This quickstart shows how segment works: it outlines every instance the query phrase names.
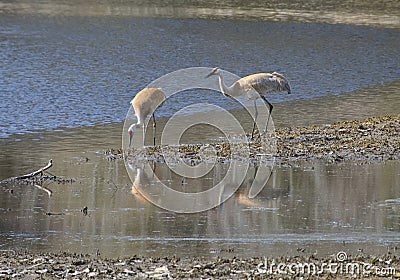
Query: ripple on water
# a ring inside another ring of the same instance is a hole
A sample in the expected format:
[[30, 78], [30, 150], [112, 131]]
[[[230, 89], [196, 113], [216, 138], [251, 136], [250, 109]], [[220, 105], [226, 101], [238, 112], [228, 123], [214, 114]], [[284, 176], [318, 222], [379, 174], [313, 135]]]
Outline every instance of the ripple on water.
[[[0, 39], [8, 41], [0, 53], [7, 68], [1, 69], [0, 94], [2, 105], [0, 117], [2, 139], [18, 133], [95, 125], [99, 123], [115, 123], [123, 120], [129, 107], [129, 102], [136, 92], [154, 79], [177, 69], [196, 66], [218, 66], [241, 76], [256, 72], [269, 71], [281, 71], [291, 80], [294, 94], [288, 95], [277, 94], [270, 97], [272, 104], [301, 99], [312, 99], [319, 96], [337, 95], [398, 80], [400, 55], [398, 51], [399, 30], [345, 25], [232, 21], [114, 17], [44, 17], [3, 15], [0, 19]], [[170, 116], [179, 108], [199, 101], [212, 103], [229, 109], [237, 108], [238, 104], [218, 94], [191, 91], [170, 100], [156, 113], [160, 116]], [[143, 44], [152, 41], [160, 43], [154, 44]]]

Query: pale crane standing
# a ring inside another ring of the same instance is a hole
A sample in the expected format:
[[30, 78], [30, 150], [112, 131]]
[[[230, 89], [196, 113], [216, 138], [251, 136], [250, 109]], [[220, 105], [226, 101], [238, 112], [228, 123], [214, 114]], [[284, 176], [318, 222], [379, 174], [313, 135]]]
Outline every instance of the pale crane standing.
[[131, 146], [133, 134], [136, 128], [138, 128], [142, 126], [149, 115], [151, 115], [153, 122], [153, 144], [155, 145], [156, 126], [156, 122], [154, 113], [157, 108], [162, 105], [166, 98], [165, 94], [163, 92], [160, 88], [146, 88], [141, 91], [132, 99], [131, 103], [133, 107], [135, 114], [137, 118], [137, 123], [132, 124], [128, 129], [129, 139], [129, 147]]
[[[266, 132], [268, 125], [269, 119], [272, 112], [273, 106], [265, 97], [264, 95], [271, 92], [286, 92], [290, 94], [291, 90], [289, 82], [283, 75], [276, 72], [270, 73], [259, 73], [250, 75], [242, 78], [238, 80], [230, 86], [225, 85], [220, 69], [216, 67], [205, 77], [207, 78], [214, 75], [218, 75], [220, 89], [224, 95], [231, 98], [241, 96], [245, 96], [251, 100], [254, 100], [255, 116], [251, 135], [251, 139], [253, 139], [254, 132], [257, 118], [258, 114], [256, 102], [257, 98], [262, 98], [264, 102], [268, 105], [269, 109], [269, 113], [264, 133]], [[258, 94], [253, 94], [255, 93], [251, 91], [252, 87]]]

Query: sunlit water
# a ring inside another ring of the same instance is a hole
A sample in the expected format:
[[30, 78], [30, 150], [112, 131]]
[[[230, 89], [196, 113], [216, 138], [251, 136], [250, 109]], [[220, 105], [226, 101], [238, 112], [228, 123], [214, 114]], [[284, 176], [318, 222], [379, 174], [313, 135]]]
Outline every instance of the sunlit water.
[[[132, 183], [122, 161], [107, 161], [99, 151], [121, 146], [122, 123], [134, 94], [153, 80], [172, 71], [193, 66], [219, 67], [241, 76], [260, 71], [280, 71], [292, 81], [293, 95], [280, 94], [269, 97], [274, 106], [273, 119], [276, 127], [295, 125], [324, 124], [336, 121], [399, 113], [400, 103], [400, 34], [395, 9], [397, 2], [388, 2], [386, 8], [372, 10], [368, 3], [354, 13], [334, 10], [335, 5], [327, 5], [321, 13], [306, 5], [301, 12], [289, 3], [280, 6], [275, 16], [270, 7], [227, 7], [205, 5], [186, 8], [184, 12], [161, 5], [158, 9], [142, 6], [129, 8], [97, 3], [97, 9], [83, 9], [79, 6], [64, 4], [41, 3], [0, 3], [0, 98], [0, 179], [30, 172], [44, 165], [52, 157], [55, 166], [49, 171], [58, 176], [76, 179], [73, 183], [44, 185], [53, 191], [52, 196], [34, 186], [0, 187], [0, 249], [59, 250], [95, 253], [111, 256], [139, 254], [144, 255], [256, 255], [298, 253], [297, 248], [307, 248], [306, 252], [334, 253], [362, 248], [371, 253], [389, 249], [399, 243], [400, 176], [399, 162], [393, 161], [359, 165], [352, 162], [336, 165], [327, 165], [322, 162], [308, 162], [295, 167], [277, 167], [264, 189], [256, 199], [249, 199], [247, 195], [254, 176], [254, 166], [250, 168], [238, 193], [216, 209], [191, 215], [177, 214], [159, 208], [149, 203], [132, 190]], [[240, 106], [217, 93], [194, 91], [169, 99], [157, 113], [159, 117], [171, 116], [177, 109], [199, 102], [208, 102], [234, 111], [243, 120], [246, 131], [251, 128], [251, 119], [237, 111]], [[199, 182], [186, 181], [168, 171], [165, 165], [158, 163], [157, 174], [177, 190], [190, 191], [191, 186], [208, 187], [218, 181], [226, 166], [220, 165]], [[185, 137], [192, 142], [208, 140], [208, 135], [195, 130], [189, 130]], [[147, 175], [134, 168], [132, 175], [145, 184]], [[378, 23], [367, 15], [383, 15]], [[83, 207], [89, 208], [86, 216], [82, 211]]]
[[[257, 21], [217, 20], [169, 18], [149, 18], [126, 16], [72, 14], [64, 15], [42, 13], [33, 9], [28, 13], [21, 14], [0, 6], [0, 53], [2, 65], [0, 72], [0, 94], [2, 102], [0, 114], [0, 137], [5, 138], [17, 133], [92, 125], [100, 123], [118, 123], [124, 119], [131, 99], [137, 92], [155, 79], [176, 70], [188, 67], [219, 67], [241, 76], [264, 71], [277, 71], [286, 75], [291, 82], [293, 95], [278, 94], [270, 96], [270, 101], [275, 104], [299, 99], [306, 100], [327, 96], [342, 94], [399, 81], [400, 73], [400, 32], [398, 28], [383, 28], [337, 24], [300, 23]], [[206, 102], [230, 108], [239, 107], [221, 95], [192, 92], [170, 101], [159, 111], [158, 115], [171, 116], [181, 105]], [[360, 99], [369, 99], [370, 92], [366, 90]]]
[[[137, 188], [146, 189], [153, 174], [144, 173], [139, 165], [127, 171], [122, 160], [108, 161], [98, 151], [107, 146], [115, 147], [120, 144], [122, 125], [104, 125], [92, 128], [74, 129], [69, 133], [55, 132], [21, 137], [21, 141], [8, 141], [2, 148], [7, 157], [1, 157], [1, 178], [27, 173], [46, 164], [50, 156], [54, 162], [51, 174], [74, 180], [76, 182], [63, 184], [49, 183], [43, 185], [52, 191], [51, 197], [44, 191], [31, 185], [24, 185], [11, 188], [1, 186], [0, 217], [0, 231], [1, 249], [19, 249], [81, 252], [115, 257], [134, 255], [160, 256], [173, 254], [181, 256], [227, 256], [238, 255], [242, 256], [299, 254], [298, 248], [305, 253], [334, 254], [341, 250], [357, 254], [359, 249], [371, 254], [391, 250], [399, 241], [400, 177], [398, 161], [378, 162], [361, 165], [357, 162], [329, 165], [323, 162], [312, 161], [292, 167], [276, 167], [266, 185], [255, 199], [248, 199], [249, 188], [254, 178], [255, 168], [251, 165], [238, 192], [220, 206], [208, 211], [192, 214], [179, 214], [159, 208], [150, 203], [138, 193]], [[186, 179], [171, 173], [164, 164], [158, 163], [154, 165], [155, 174], [167, 185], [179, 191], [186, 192], [210, 188], [219, 182], [225, 173], [227, 165], [218, 165], [204, 177], [197, 179]], [[186, 138], [191, 139], [197, 134], [192, 131]], [[129, 179], [128, 172], [134, 177], [134, 183]], [[86, 206], [88, 210], [87, 216], [83, 211]]]

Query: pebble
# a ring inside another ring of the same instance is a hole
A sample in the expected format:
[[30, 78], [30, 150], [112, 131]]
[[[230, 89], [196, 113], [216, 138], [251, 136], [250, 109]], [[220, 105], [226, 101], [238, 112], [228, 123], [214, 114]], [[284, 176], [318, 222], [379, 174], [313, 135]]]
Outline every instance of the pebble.
[[[0, 252], [0, 278], [5, 279], [11, 279], [15, 277], [22, 279], [144, 279], [276, 279], [280, 278], [290, 279], [296, 276], [303, 276], [309, 279], [335, 279], [368, 277], [384, 279], [399, 277], [400, 265], [400, 256], [395, 251], [380, 255], [368, 255], [363, 252], [354, 255], [346, 254], [346, 258], [338, 259], [338, 254], [327, 256], [319, 256], [302, 252], [298, 255], [279, 257], [252, 257], [242, 258], [238, 256], [226, 257], [185, 257], [179, 258], [174, 256], [156, 257], [120, 257], [116, 259], [110, 258], [103, 258], [96, 254], [92, 255], [86, 254], [75, 254], [63, 252], [58, 253], [18, 251], [9, 250]], [[308, 275], [292, 274], [287, 270], [278, 271], [277, 266], [281, 263], [285, 264], [282, 268], [290, 266], [295, 269], [301, 265], [310, 263], [317, 268], [318, 275]], [[335, 275], [331, 270], [320, 270], [328, 267], [327, 264], [341, 264], [344, 268], [348, 265], [367, 269], [354, 271], [339, 270]]]

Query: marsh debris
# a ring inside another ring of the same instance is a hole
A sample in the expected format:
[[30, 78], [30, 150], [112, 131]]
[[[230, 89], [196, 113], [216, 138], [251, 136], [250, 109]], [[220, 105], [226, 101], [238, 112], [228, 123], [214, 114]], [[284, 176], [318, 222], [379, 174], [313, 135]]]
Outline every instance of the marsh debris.
[[[215, 143], [182, 145], [178, 146], [165, 146], [145, 147], [144, 149], [126, 152], [125, 156], [128, 160], [141, 161], [156, 161], [161, 162], [182, 160], [191, 165], [195, 165], [202, 161], [211, 161], [224, 162], [232, 160], [249, 160], [255, 163], [274, 160], [278, 164], [286, 165], [297, 161], [322, 160], [333, 163], [349, 160], [367, 162], [378, 160], [400, 160], [400, 115], [373, 117], [362, 120], [344, 121], [329, 125], [315, 125], [303, 127], [290, 127], [278, 128], [268, 137], [261, 141], [245, 142], [231, 144], [227, 142], [216, 141]], [[123, 151], [119, 149], [109, 149], [105, 153], [108, 158], [117, 159], [124, 158]]]
[[85, 217], [86, 216], [88, 215], [88, 208], [86, 205], [81, 211]]
[[107, 160], [111, 161], [119, 159], [123, 159], [123, 150], [119, 148], [111, 148], [104, 151], [103, 152]]
[[[326, 279], [361, 278], [399, 277], [400, 263], [399, 257], [391, 253], [380, 255], [368, 255], [361, 253], [353, 256], [349, 255], [347, 259], [339, 262], [336, 255], [321, 257], [314, 254], [303, 254], [295, 256], [275, 257], [251, 257], [243, 258], [235, 256], [229, 257], [214, 257], [210, 258], [198, 257], [189, 257], [179, 258], [174, 256], [158, 257], [143, 257], [135, 256], [115, 258], [102, 258], [97, 255], [81, 254], [73, 254], [64, 252], [56, 253], [45, 253], [33, 254], [29, 252], [3, 251], [0, 255], [0, 277], [7, 279], [16, 278], [33, 279], [176, 279], [290, 279], [303, 276], [309, 279]], [[301, 268], [303, 264], [307, 270], [287, 270], [289, 264], [299, 265], [291, 268]], [[285, 268], [277, 269], [277, 264], [286, 264]], [[336, 264], [336, 270], [332, 270], [330, 266]], [[340, 264], [344, 269], [338, 270]], [[353, 270], [345, 270], [350, 266]]]
[[278, 138], [278, 156], [282, 161], [318, 159], [326, 160], [330, 162], [338, 162], [348, 160], [365, 160], [363, 161], [400, 159], [400, 115], [395, 116], [373, 117], [365, 120], [345, 121], [336, 123], [332, 125], [286, 128], [279, 129], [276, 133]]
[[57, 176], [50, 174], [46, 174], [48, 169], [50, 169], [53, 165], [53, 161], [50, 159], [48, 163], [43, 167], [37, 170], [27, 174], [19, 176], [8, 178], [1, 181], [0, 180], [0, 184], [12, 187], [12, 186], [17, 185], [31, 185], [47, 193], [49, 197], [53, 194], [51, 190], [44, 186], [44, 183], [51, 182], [59, 184], [63, 184], [72, 183], [76, 180], [72, 179], [67, 179]]

